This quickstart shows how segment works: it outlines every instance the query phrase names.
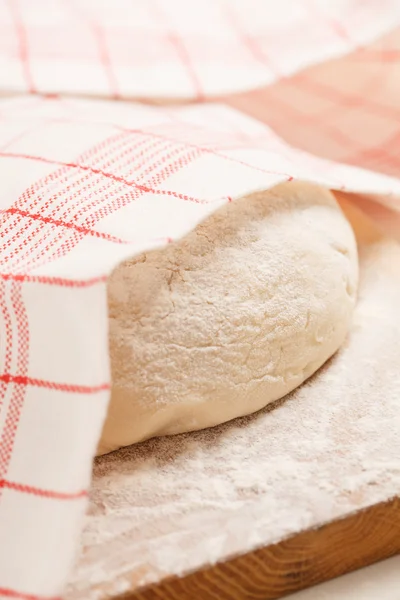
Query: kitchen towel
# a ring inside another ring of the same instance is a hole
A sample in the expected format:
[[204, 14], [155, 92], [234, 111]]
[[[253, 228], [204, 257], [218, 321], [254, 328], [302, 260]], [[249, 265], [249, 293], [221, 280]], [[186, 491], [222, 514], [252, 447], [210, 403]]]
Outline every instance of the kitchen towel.
[[[377, 172], [312, 154], [289, 138], [291, 129], [279, 131], [276, 118], [269, 121], [263, 105], [254, 119], [226, 105], [241, 101], [240, 111], [252, 112], [250, 101], [242, 101], [245, 94], [268, 94], [267, 88], [253, 92], [251, 87], [264, 85], [286, 85], [297, 69], [350, 52], [348, 60], [397, 26], [400, 19], [400, 4], [394, 1], [288, 2], [201, 2], [110, 2], [1, 0], [0, 5], [0, 86], [5, 97], [0, 102], [0, 563], [0, 598], [45, 600], [60, 595], [74, 559], [86, 504], [93, 457], [109, 397], [106, 277], [121, 260], [136, 253], [172, 243], [217, 208], [244, 195], [295, 178], [309, 180], [356, 197], [367, 206], [379, 206], [386, 216], [399, 214], [400, 183], [395, 170]], [[118, 98], [142, 97], [159, 101], [171, 98], [196, 100], [221, 93], [221, 101], [162, 106], [112, 100]], [[388, 94], [378, 101], [391, 107], [391, 126], [382, 129], [389, 140], [398, 124], [390, 98], [396, 87], [383, 73], [378, 86]], [[258, 60], [250, 49], [259, 47], [267, 57], [276, 56], [274, 70]], [[367, 149], [376, 129], [365, 127], [357, 144]], [[227, 10], [235, 13], [240, 31], [221, 17]], [[305, 104], [292, 95], [291, 105], [304, 112]], [[104, 100], [71, 98], [77, 94], [108, 97]], [[362, 96], [357, 93], [357, 111], [363, 111]], [[319, 106], [318, 119], [324, 123], [323, 110], [332, 108]], [[197, 88], [189, 73], [195, 72], [201, 88]], [[340, 129], [344, 124], [325, 118]], [[311, 103], [310, 116], [317, 114]], [[223, 94], [238, 91], [235, 97]]]

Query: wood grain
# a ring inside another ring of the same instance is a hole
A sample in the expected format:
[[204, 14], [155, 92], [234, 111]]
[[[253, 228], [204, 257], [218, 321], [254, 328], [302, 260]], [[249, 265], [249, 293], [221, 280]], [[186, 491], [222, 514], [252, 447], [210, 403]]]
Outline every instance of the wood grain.
[[400, 552], [400, 498], [394, 498], [318, 528], [302, 532], [276, 544], [261, 548], [244, 555], [190, 574], [183, 578], [174, 577], [119, 598], [129, 600], [272, 600], [371, 564]]
[[186, 600], [271, 600], [367, 565], [400, 552], [400, 471], [399, 355], [400, 247], [395, 242], [379, 239], [367, 224], [362, 233], [367, 247], [360, 247], [361, 272], [359, 297], [352, 329], [346, 345], [311, 379], [275, 407], [211, 429], [184, 435], [156, 438], [99, 458], [95, 463], [88, 511], [81, 542], [81, 554], [64, 595], [65, 600]]

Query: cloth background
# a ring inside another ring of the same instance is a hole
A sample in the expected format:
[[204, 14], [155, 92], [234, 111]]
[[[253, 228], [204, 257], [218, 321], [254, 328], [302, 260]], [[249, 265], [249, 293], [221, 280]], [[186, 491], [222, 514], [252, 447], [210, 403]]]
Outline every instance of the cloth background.
[[400, 184], [398, 162], [400, 71], [400, 3], [394, 0], [286, 1], [170, 1], [0, 0], [0, 216], [0, 598], [47, 600], [60, 595], [74, 559], [90, 483], [92, 461], [109, 397], [106, 284], [107, 276], [120, 261], [133, 254], [173, 242], [223, 204], [243, 195], [295, 178], [313, 181], [345, 193], [389, 232], [396, 234], [399, 215]]

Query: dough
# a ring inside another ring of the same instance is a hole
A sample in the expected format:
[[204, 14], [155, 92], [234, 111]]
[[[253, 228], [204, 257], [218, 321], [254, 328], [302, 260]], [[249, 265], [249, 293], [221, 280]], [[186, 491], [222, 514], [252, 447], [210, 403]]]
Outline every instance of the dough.
[[291, 182], [228, 204], [209, 217], [185, 238], [160, 250], [148, 252], [123, 263], [112, 274], [109, 281], [109, 336], [112, 376], [111, 401], [98, 450], [102, 454], [156, 435], [173, 434], [208, 427], [258, 410], [288, 393], [310, 376], [339, 348], [347, 334], [356, 297], [358, 269], [356, 244], [352, 230], [331, 193], [320, 187], [300, 182]]

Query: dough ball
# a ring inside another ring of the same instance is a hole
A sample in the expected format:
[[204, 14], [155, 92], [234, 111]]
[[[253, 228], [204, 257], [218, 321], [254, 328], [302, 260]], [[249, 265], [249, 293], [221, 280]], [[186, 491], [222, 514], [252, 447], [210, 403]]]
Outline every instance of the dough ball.
[[323, 188], [305, 183], [291, 182], [228, 204], [209, 217], [185, 238], [162, 249], [142, 254], [118, 266], [109, 279], [109, 338], [112, 374], [111, 402], [98, 450], [100, 454], [155, 436], [201, 429], [256, 411], [290, 392], [316, 371], [341, 345], [348, 331], [356, 296], [358, 273], [357, 251], [353, 232], [332, 194]]

